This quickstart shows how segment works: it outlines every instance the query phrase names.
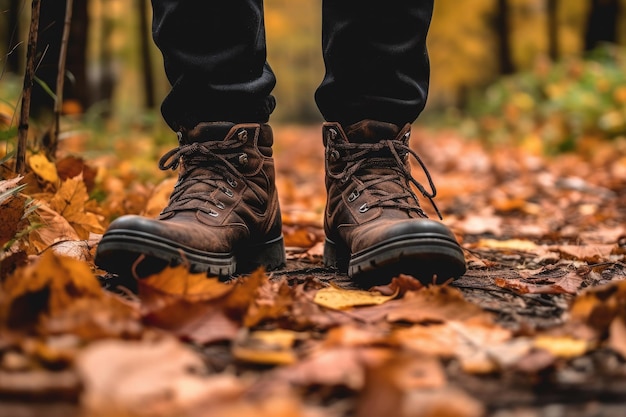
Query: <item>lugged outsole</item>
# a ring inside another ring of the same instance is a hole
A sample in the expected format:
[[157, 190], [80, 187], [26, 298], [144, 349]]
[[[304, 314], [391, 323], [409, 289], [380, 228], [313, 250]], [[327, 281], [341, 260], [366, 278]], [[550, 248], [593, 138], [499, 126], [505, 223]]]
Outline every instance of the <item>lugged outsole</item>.
[[345, 245], [340, 245], [328, 239], [325, 243], [324, 256], [325, 264], [346, 273], [357, 283], [367, 286], [388, 283], [390, 279], [401, 274], [411, 275], [426, 285], [433, 283], [440, 284], [463, 275], [466, 270], [463, 252], [457, 243], [446, 236], [438, 236], [430, 233], [426, 236], [417, 234], [412, 236], [404, 236], [380, 243], [357, 254], [351, 254]]
[[[171, 240], [145, 233], [132, 230], [117, 229], [107, 232], [98, 246], [95, 262], [99, 267], [109, 272], [121, 275], [132, 274], [135, 267], [134, 274], [140, 277], [144, 277], [157, 272], [169, 265], [187, 265], [190, 271], [196, 273], [206, 272], [210, 276], [228, 277], [238, 273], [247, 273], [261, 266], [269, 270], [278, 268], [285, 264], [285, 255], [284, 244], [282, 236], [257, 245], [251, 245], [230, 253], [219, 253], [207, 252], [181, 245]], [[144, 258], [140, 262], [136, 262], [143, 254]]]

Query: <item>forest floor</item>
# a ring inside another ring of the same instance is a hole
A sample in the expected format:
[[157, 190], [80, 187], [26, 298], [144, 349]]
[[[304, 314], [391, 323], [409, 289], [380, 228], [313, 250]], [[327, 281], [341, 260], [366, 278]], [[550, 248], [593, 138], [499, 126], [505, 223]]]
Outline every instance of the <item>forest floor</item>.
[[[438, 190], [437, 204], [465, 250], [468, 272], [446, 285], [424, 287], [408, 276], [397, 277], [390, 285], [364, 289], [322, 263], [324, 191], [323, 154], [319, 127], [278, 126], [275, 130], [275, 154], [288, 260], [284, 270], [259, 272], [225, 283], [172, 268], [142, 280], [111, 275], [93, 267], [93, 250], [109, 219], [130, 212], [154, 215], [164, 205], [174, 180], [149, 170], [146, 154], [156, 155], [163, 149], [150, 150], [149, 137], [116, 144], [116, 155], [87, 157], [81, 162], [68, 156], [82, 150], [79, 144], [65, 143], [52, 181], [44, 169], [31, 161], [30, 185], [20, 193], [41, 203], [35, 211], [49, 226], [32, 230], [4, 256], [3, 270], [17, 269], [3, 276], [3, 290], [0, 294], [0, 416], [307, 416], [406, 416], [515, 417], [626, 416], [626, 141], [586, 140], [577, 152], [545, 157], [538, 146], [489, 147], [449, 131], [414, 130], [411, 142], [430, 170]], [[4, 199], [0, 220], [9, 221], [9, 201]], [[87, 199], [86, 190], [100, 192], [100, 200]], [[0, 191], [11, 189], [4, 178]]]

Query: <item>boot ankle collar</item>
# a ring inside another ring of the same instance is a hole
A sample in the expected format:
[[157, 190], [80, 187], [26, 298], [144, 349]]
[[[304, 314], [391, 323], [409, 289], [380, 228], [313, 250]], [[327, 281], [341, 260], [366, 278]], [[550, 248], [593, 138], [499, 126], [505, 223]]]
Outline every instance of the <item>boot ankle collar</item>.
[[324, 123], [323, 132], [324, 130], [323, 139], [325, 147], [330, 141], [340, 140], [337, 138], [342, 138], [344, 141], [352, 143], [376, 143], [385, 140], [399, 140], [406, 142], [410, 134], [410, 124], [408, 123], [401, 128], [395, 124], [371, 120], [364, 120], [345, 127], [336, 122], [330, 122]]
[[221, 141], [227, 138], [236, 137], [243, 143], [258, 137], [261, 146], [271, 146], [273, 141], [270, 127], [266, 124], [250, 123], [245, 123], [237, 124], [230, 122], [203, 122], [190, 129], [183, 128], [178, 132], [180, 145], [198, 142]]

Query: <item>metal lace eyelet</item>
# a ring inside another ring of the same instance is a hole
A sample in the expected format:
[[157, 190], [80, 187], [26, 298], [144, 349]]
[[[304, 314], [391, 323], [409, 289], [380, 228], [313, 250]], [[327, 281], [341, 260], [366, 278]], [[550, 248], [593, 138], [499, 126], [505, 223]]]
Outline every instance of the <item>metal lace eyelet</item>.
[[227, 182], [232, 188], [236, 188], [238, 185], [237, 181], [234, 179], [229, 177], [228, 179], [227, 177]]
[[208, 212], [208, 215], [214, 217], [218, 217], [219, 215], [219, 213], [214, 210], [210, 209]]
[[241, 153], [243, 154], [239, 155], [238, 160], [239, 164], [243, 166], [247, 165], [249, 161], [248, 156], [246, 153]]
[[348, 197], [348, 202], [352, 202], [356, 200], [360, 195], [360, 193], [356, 189], [352, 191], [352, 192]]
[[231, 189], [227, 188], [223, 190], [226, 195], [230, 198], [232, 198], [234, 195], [233, 191]]
[[222, 210], [226, 207], [225, 206], [222, 202], [218, 201], [217, 202], [216, 204], [215, 204], [218, 209]]
[[408, 133], [407, 131], [404, 135], [404, 138], [407, 139], [410, 137], [411, 133], [409, 130]]
[[335, 128], [330, 128], [328, 132], [329, 132], [329, 137], [331, 140], [335, 140], [338, 134], [337, 130], [333, 129]]
[[339, 160], [340, 159], [340, 155], [338, 151], [335, 149], [334, 149], [329, 152], [329, 158], [331, 162], [335, 162]]
[[237, 135], [240, 140], [246, 142], [248, 138], [248, 134], [247, 130], [243, 129], [240, 131], [239, 131]]
[[368, 211], [370, 207], [369, 207], [367, 203], [364, 203], [364, 204], [360, 206], [358, 210], [360, 213], [364, 213]]

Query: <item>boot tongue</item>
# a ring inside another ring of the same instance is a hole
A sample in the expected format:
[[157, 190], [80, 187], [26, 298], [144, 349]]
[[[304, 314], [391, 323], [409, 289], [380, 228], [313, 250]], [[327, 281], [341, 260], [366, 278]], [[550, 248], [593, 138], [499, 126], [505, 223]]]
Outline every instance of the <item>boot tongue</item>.
[[390, 123], [368, 120], [364, 120], [344, 128], [344, 129], [350, 143], [376, 143], [382, 140], [394, 139], [398, 136], [400, 129], [397, 125]]
[[212, 122], [210, 123], [200, 123], [192, 129], [185, 132], [181, 140], [182, 144], [187, 144], [196, 142], [219, 141], [224, 140], [232, 128], [236, 124], [229, 122]]

